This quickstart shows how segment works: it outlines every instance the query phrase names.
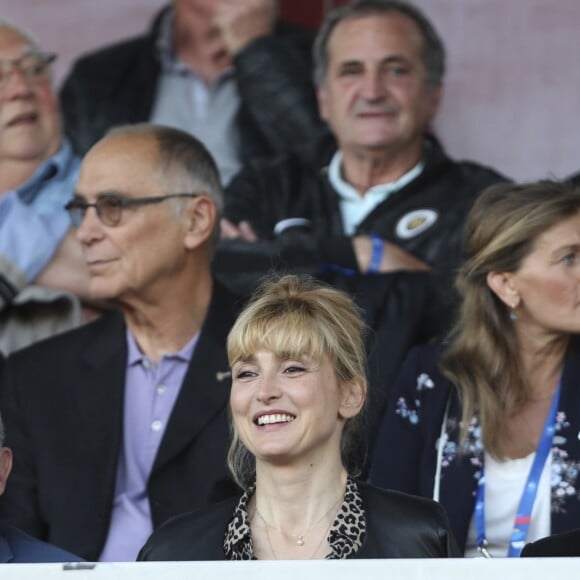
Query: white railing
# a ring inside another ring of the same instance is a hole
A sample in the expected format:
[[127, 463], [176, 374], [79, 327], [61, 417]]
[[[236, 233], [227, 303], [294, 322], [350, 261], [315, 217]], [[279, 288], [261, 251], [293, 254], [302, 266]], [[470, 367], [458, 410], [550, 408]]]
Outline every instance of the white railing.
[[495, 559], [491, 560], [473, 559], [374, 560], [316, 561], [188, 562], [115, 563], [70, 565], [52, 564], [14, 564], [0, 565], [0, 579], [5, 580], [220, 580], [430, 580], [547, 580], [554, 578], [578, 578], [580, 574], [580, 558], [550, 558], [542, 559], [527, 558], [521, 559]]

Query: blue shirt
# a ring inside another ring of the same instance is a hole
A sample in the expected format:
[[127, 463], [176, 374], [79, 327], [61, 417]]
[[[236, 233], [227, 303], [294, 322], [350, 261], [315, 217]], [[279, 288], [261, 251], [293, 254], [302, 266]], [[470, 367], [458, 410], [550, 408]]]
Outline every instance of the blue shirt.
[[23, 286], [35, 279], [50, 261], [70, 226], [70, 221], [64, 206], [71, 197], [77, 181], [80, 165], [80, 158], [73, 154], [70, 144], [65, 140], [56, 154], [51, 158], [40, 165], [32, 178], [16, 189], [0, 193], [0, 306], [11, 299]]

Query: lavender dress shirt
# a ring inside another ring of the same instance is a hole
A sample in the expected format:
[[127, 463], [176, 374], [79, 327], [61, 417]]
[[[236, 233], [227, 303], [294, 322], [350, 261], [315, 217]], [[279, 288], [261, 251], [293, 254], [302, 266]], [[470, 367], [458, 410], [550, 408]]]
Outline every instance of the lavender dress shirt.
[[153, 463], [199, 337], [199, 332], [179, 352], [165, 354], [156, 365], [141, 352], [132, 334], [127, 330], [128, 354], [124, 403], [123, 442], [118, 461], [113, 505], [108, 535], [99, 561], [134, 561], [140, 549], [153, 531], [147, 486]]

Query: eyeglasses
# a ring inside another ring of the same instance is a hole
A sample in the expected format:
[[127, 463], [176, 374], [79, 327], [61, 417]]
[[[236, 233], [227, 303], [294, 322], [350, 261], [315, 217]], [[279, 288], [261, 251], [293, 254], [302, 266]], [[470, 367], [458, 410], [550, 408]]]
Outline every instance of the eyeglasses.
[[97, 216], [104, 225], [111, 227], [117, 226], [121, 221], [123, 209], [129, 207], [160, 203], [165, 200], [172, 198], [183, 197], [197, 197], [201, 194], [195, 193], [175, 193], [161, 196], [138, 198], [124, 198], [113, 195], [104, 195], [98, 198], [95, 203], [88, 203], [78, 198], [74, 198], [64, 206], [69, 213], [73, 226], [79, 227], [83, 221], [87, 210], [91, 207], [95, 208]]
[[0, 88], [4, 88], [7, 84], [14, 70], [17, 68], [30, 83], [38, 83], [47, 79], [49, 66], [55, 61], [57, 55], [53, 53], [48, 53], [30, 52], [17, 59], [12, 60], [0, 59]]

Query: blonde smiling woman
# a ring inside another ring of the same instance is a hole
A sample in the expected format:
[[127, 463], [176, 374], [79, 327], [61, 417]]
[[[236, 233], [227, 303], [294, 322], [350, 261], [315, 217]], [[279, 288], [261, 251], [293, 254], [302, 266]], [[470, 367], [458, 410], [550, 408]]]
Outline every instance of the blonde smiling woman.
[[266, 282], [236, 322], [228, 337], [228, 355], [232, 371], [231, 411], [233, 436], [228, 461], [234, 477], [244, 490], [242, 497], [173, 519], [151, 537], [139, 556], [145, 560], [184, 560], [317, 559], [410, 557], [447, 557], [453, 549], [446, 517], [441, 507], [432, 501], [377, 489], [356, 480], [356, 456], [360, 457], [358, 429], [367, 394], [362, 320], [348, 295], [307, 278], [289, 276]]

